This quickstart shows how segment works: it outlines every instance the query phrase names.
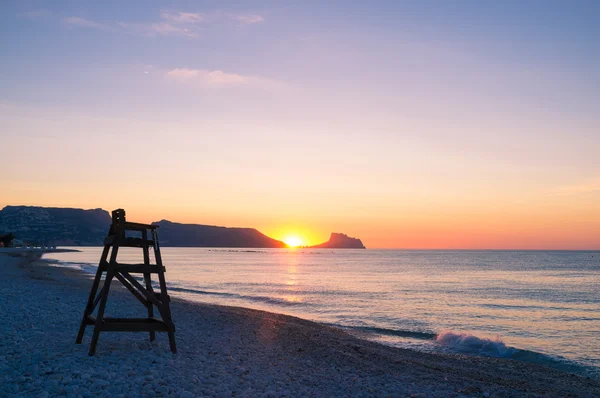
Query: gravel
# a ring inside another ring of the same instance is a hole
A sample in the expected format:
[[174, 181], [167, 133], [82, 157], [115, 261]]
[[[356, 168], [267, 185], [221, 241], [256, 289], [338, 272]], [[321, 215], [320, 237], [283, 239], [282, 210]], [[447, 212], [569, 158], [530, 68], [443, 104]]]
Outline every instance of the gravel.
[[[0, 255], [0, 397], [203, 397], [469, 397], [600, 397], [600, 382], [535, 365], [502, 359], [424, 353], [390, 347], [358, 339], [338, 329], [293, 317], [242, 308], [192, 303], [176, 299], [171, 302], [179, 354], [170, 354], [166, 333], [157, 333], [157, 341], [150, 343], [147, 333], [101, 333], [96, 356], [87, 356], [92, 330], [89, 326], [82, 345], [75, 345], [75, 339], [91, 283], [89, 276], [73, 270], [49, 266], [44, 260], [21, 265], [16, 258]], [[109, 298], [107, 316], [145, 316], [145, 309], [116, 282]]]

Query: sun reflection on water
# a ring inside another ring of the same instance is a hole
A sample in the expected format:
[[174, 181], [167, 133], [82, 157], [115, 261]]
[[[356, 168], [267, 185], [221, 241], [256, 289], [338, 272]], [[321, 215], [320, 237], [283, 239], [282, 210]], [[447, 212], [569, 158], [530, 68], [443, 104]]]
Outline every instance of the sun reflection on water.
[[283, 296], [282, 299], [288, 302], [293, 303], [299, 303], [303, 302], [303, 301], [302, 297], [295, 295], [286, 295], [288, 296]]
[[296, 256], [290, 256], [289, 263], [287, 268], [287, 272], [285, 275], [285, 284], [289, 286], [295, 286], [297, 283], [297, 261]]

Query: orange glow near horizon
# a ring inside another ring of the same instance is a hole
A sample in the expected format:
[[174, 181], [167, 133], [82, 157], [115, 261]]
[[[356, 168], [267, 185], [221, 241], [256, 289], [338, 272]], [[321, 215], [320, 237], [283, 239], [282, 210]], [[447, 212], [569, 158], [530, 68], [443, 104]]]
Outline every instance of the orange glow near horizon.
[[[390, 203], [384, 196], [377, 199], [377, 205], [360, 212], [350, 205], [331, 204], [324, 206], [331, 210], [326, 214], [317, 207], [287, 202], [284, 209], [275, 213], [276, 204], [272, 203], [271, 210], [264, 209], [261, 202], [243, 202], [249, 210], [243, 212], [234, 205], [221, 207], [213, 204], [198, 208], [196, 202], [188, 204], [186, 195], [158, 202], [144, 201], [145, 197], [118, 196], [109, 200], [95, 200], [83, 191], [62, 201], [60, 197], [73, 191], [48, 190], [20, 197], [8, 184], [9, 191], [4, 191], [0, 208], [6, 205], [31, 205], [35, 206], [115, 209], [119, 207], [125, 208], [129, 219], [139, 222], [151, 222], [163, 219], [181, 223], [255, 228], [269, 237], [285, 242], [292, 247], [316, 245], [327, 241], [331, 232], [340, 232], [361, 240], [368, 249], [442, 249], [597, 250], [600, 246], [600, 208], [597, 204], [600, 193], [592, 184], [586, 191], [579, 187], [571, 193], [550, 195], [543, 191], [524, 200], [515, 194], [499, 192], [503, 200], [484, 196], [466, 201], [462, 196], [450, 197], [442, 192], [431, 196], [430, 201]], [[329, 203], [327, 198], [319, 198], [319, 203]]]
[[305, 246], [307, 241], [303, 238], [297, 235], [289, 235], [282, 239], [284, 243], [285, 243], [290, 247], [294, 248], [296, 247]]
[[543, 201], [535, 198], [528, 202], [509, 201], [491, 206], [487, 203], [472, 204], [468, 207], [448, 202], [434, 211], [423, 205], [399, 205], [370, 210], [368, 218], [348, 210], [346, 217], [328, 218], [320, 214], [313, 216], [302, 214], [302, 221], [286, 215], [292, 221], [282, 221], [266, 212], [246, 213], [225, 209], [218, 211], [214, 209], [200, 211], [196, 209], [164, 204], [155, 208], [149, 203], [137, 204], [130, 200], [96, 202], [91, 199], [83, 200], [83, 193], [76, 199], [65, 201], [43, 199], [43, 194], [56, 194], [56, 190], [41, 193], [38, 198], [29, 200], [9, 197], [10, 201], [0, 203], [0, 209], [6, 205], [32, 205], [54, 207], [102, 208], [110, 210], [119, 207], [125, 207], [129, 219], [139, 222], [151, 222], [166, 219], [174, 222], [235, 227], [252, 227], [270, 237], [285, 242], [292, 247], [316, 245], [327, 241], [330, 232], [340, 232], [360, 239], [368, 249], [495, 249], [550, 250], [555, 249], [578, 250], [597, 250], [600, 246], [600, 209], [597, 205], [598, 195], [594, 193], [581, 196], [544, 196]]

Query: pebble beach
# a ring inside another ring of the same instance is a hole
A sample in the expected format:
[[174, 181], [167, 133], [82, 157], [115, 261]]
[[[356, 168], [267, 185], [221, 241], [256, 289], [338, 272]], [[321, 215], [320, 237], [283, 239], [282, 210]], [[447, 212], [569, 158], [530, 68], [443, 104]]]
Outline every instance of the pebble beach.
[[[91, 283], [90, 276], [76, 270], [57, 267], [48, 262], [0, 255], [0, 396], [6, 397], [309, 397], [600, 397], [600, 382], [541, 366], [506, 359], [444, 354], [430, 354], [387, 346], [357, 338], [339, 329], [289, 316], [244, 308], [195, 303], [173, 298], [172, 308], [179, 354], [171, 355], [166, 334], [159, 334], [152, 344], [145, 333], [102, 333], [95, 357], [87, 356], [92, 329], [87, 329], [82, 345], [75, 344], [76, 335]], [[145, 316], [145, 309], [127, 292], [114, 283], [106, 313], [115, 316]]]

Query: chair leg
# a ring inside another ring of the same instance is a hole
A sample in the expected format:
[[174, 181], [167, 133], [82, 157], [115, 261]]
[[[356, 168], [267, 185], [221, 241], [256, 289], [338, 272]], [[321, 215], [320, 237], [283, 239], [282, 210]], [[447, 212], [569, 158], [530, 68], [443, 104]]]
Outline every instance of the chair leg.
[[88, 355], [92, 357], [95, 353], [97, 344], [102, 326], [104, 313], [110, 288], [110, 284], [114, 275], [113, 271], [109, 270], [106, 277], [105, 282], [105, 288], [102, 289], [102, 293], [103, 295], [101, 299], [97, 317], [95, 322], [93, 335]]
[[101, 264], [105, 261], [108, 255], [109, 250], [109, 246], [105, 246], [101, 258], [100, 263], [98, 267], [88, 300], [82, 319], [76, 340], [76, 344], [81, 344], [85, 331], [87, 324], [87, 316], [91, 314], [94, 310], [93, 305], [98, 289], [104, 268]]
[[177, 352], [175, 337], [174, 332], [174, 328], [171, 321], [169, 321], [168, 332], [168, 333], [170, 348], [173, 354], [176, 354]]
[[81, 344], [87, 324], [87, 316], [90, 315], [93, 310], [92, 305], [98, 290], [98, 288], [102, 273], [103, 272], [99, 266], [91, 291], [89, 299], [84, 312], [78, 333], [76, 340], [76, 344]]
[[[152, 287], [151, 277], [149, 273], [145, 273], [144, 276], [146, 287], [148, 291], [152, 294], [154, 294], [154, 291]], [[150, 301], [147, 306], [148, 318], [153, 318], [154, 316], [154, 309], [153, 305]], [[150, 341], [155, 341], [155, 334], [154, 330], [149, 332]]]
[[163, 304], [161, 311], [161, 315], [163, 315], [163, 321], [167, 324], [170, 347], [173, 354], [177, 353], [175, 337], [175, 328], [171, 318], [170, 303], [170, 299], [168, 295], [164, 273], [162, 270], [162, 259], [159, 248], [157, 235], [155, 231], [153, 231], [153, 239], [155, 242], [154, 251], [156, 262], [159, 267], [158, 278], [159, 280], [161, 300]]

